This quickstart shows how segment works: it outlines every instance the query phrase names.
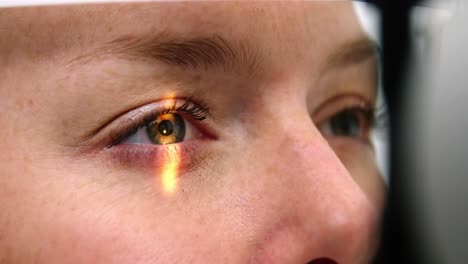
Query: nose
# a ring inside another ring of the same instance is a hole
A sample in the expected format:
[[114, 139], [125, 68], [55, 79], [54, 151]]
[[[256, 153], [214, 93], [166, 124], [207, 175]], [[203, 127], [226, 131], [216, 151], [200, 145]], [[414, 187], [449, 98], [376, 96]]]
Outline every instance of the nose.
[[265, 193], [275, 190], [268, 205], [271, 209], [268, 218], [272, 219], [263, 231], [251, 263], [369, 263], [376, 244], [377, 213], [363, 192], [353, 179], [310, 119], [307, 111], [299, 110], [293, 114], [289, 113], [276, 113], [276, 118], [268, 126], [275, 127], [274, 132], [269, 135], [274, 139], [268, 141], [274, 143], [264, 150], [270, 153], [275, 153], [263, 172], [256, 174], [268, 178], [264, 183]]

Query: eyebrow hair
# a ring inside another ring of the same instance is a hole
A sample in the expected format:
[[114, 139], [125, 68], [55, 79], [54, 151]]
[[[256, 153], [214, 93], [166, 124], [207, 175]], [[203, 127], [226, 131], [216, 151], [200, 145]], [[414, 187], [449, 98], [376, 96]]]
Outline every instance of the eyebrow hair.
[[368, 38], [364, 36], [355, 39], [347, 42], [338, 47], [336, 51], [329, 55], [325, 61], [325, 69], [331, 68], [342, 67], [350, 65], [358, 64], [369, 59], [374, 58], [378, 58], [380, 53], [378, 45]]
[[[214, 35], [207, 37], [183, 38], [178, 38], [170, 37], [168, 33], [163, 32], [149, 37], [145, 36], [127, 35], [122, 36], [108, 42], [104, 46], [93, 51], [70, 60], [66, 65], [70, 66], [78, 63], [85, 64], [91, 60], [105, 56], [111, 55], [152, 62], [162, 62], [168, 65], [175, 66], [185, 70], [200, 70], [218, 72], [242, 72], [252, 76], [261, 70], [263, 62], [260, 55], [243, 42], [232, 43], [218, 35]], [[341, 45], [325, 59], [325, 64], [323, 69], [338, 68], [350, 65], [358, 64], [368, 59], [378, 57], [379, 53], [378, 45], [365, 36], [361, 36], [353, 40], [348, 41]]]
[[85, 63], [93, 58], [108, 55], [117, 55], [129, 58], [155, 61], [162, 62], [168, 65], [175, 66], [186, 70], [190, 69], [194, 70], [217, 71], [227, 72], [238, 71], [245, 72], [253, 74], [259, 71], [262, 63], [259, 55], [251, 50], [246, 43], [240, 42], [234, 44], [217, 35], [206, 37], [197, 37], [188, 39], [180, 38], [171, 38], [167, 33], [161, 33], [151, 37], [143, 37], [131, 35], [122, 36], [107, 43], [101, 48], [93, 52], [78, 57], [66, 63], [70, 65], [80, 62]]

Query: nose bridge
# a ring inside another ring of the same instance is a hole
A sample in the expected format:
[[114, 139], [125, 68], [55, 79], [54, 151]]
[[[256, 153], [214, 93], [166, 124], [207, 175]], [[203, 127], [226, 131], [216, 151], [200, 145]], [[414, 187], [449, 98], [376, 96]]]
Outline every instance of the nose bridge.
[[300, 109], [302, 107], [297, 106], [289, 106], [291, 112], [284, 112], [276, 115], [275, 121], [272, 125], [274, 126], [275, 136], [274, 153], [278, 153], [275, 158], [283, 162], [275, 162], [275, 169], [271, 171], [281, 174], [281, 178], [298, 185], [317, 192], [332, 184], [337, 184], [341, 181], [346, 182], [350, 180], [350, 177], [339, 160], [313, 123], [304, 106], [304, 110]]
[[[292, 233], [285, 236], [291, 239], [295, 237], [298, 246], [297, 251], [304, 251], [304, 260], [322, 257], [332, 257], [341, 263], [345, 263], [352, 258], [356, 260], [355, 253], [361, 251], [363, 247], [367, 247], [369, 229], [371, 219], [367, 200], [349, 174], [310, 119], [305, 106], [303, 111], [300, 106], [296, 105], [287, 112], [277, 114], [273, 123], [275, 143], [270, 151], [276, 154], [274, 158], [277, 162], [273, 162], [266, 177], [280, 179], [279, 181], [273, 181], [274, 186], [283, 196], [277, 200], [278, 213], [284, 215], [277, 215], [279, 225], [291, 225], [282, 229]], [[272, 248], [276, 246], [275, 235], [271, 235], [270, 243]], [[281, 234], [277, 238], [283, 241], [285, 235]]]
[[[306, 113], [302, 114], [295, 113], [293, 116], [289, 115], [282, 117], [278, 117], [278, 143], [276, 146], [277, 159], [283, 161], [275, 163], [275, 169], [271, 170], [274, 173], [279, 174], [273, 176], [283, 178], [283, 187], [291, 186], [295, 187], [285, 191], [290, 195], [289, 200], [295, 200], [300, 205], [307, 207], [312, 206], [316, 209], [325, 210], [332, 204], [339, 203], [344, 206], [351, 198], [354, 182], [342, 164], [328, 144], [317, 129]], [[320, 205], [312, 201], [319, 198]]]

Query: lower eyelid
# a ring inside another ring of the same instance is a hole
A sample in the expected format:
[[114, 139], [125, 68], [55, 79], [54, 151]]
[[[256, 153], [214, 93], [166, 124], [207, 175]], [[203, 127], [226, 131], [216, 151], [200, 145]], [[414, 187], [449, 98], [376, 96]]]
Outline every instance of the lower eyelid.
[[330, 145], [337, 153], [341, 152], [345, 152], [357, 154], [355, 151], [358, 150], [370, 149], [373, 153], [375, 151], [375, 147], [372, 138], [368, 140], [353, 138], [337, 136], [325, 136], [326, 140], [328, 141]]
[[137, 144], [122, 144], [114, 146], [104, 150], [103, 152], [111, 162], [111, 164], [118, 164], [121, 168], [135, 169], [145, 171], [149, 171], [155, 173], [172, 159], [176, 159], [178, 164], [177, 169], [182, 173], [196, 169], [209, 155], [209, 151], [207, 146], [207, 142], [196, 142], [196, 140], [173, 144], [161, 145]]

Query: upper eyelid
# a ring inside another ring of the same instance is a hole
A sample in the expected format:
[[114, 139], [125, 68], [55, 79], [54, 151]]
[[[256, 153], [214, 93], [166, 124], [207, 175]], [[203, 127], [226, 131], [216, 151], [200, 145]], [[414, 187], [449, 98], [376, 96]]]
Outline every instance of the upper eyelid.
[[[103, 132], [106, 136], [105, 142], [107, 147], [108, 147], [118, 142], [116, 141], [122, 140], [126, 137], [131, 135], [131, 129], [136, 130], [147, 122], [152, 118], [157, 115], [162, 114], [168, 110], [168, 106], [161, 105], [161, 102], [154, 102], [156, 103], [151, 103], [132, 110], [118, 117], [110, 122], [108, 127]], [[126, 135], [122, 134], [124, 131], [128, 131]]]
[[315, 124], [319, 124], [323, 122], [333, 114], [344, 110], [345, 109], [353, 108], [374, 109], [375, 103], [371, 100], [364, 97], [358, 94], [347, 94], [343, 95], [334, 96], [326, 100], [317, 107], [316, 108], [315, 112], [311, 114], [311, 118]]

